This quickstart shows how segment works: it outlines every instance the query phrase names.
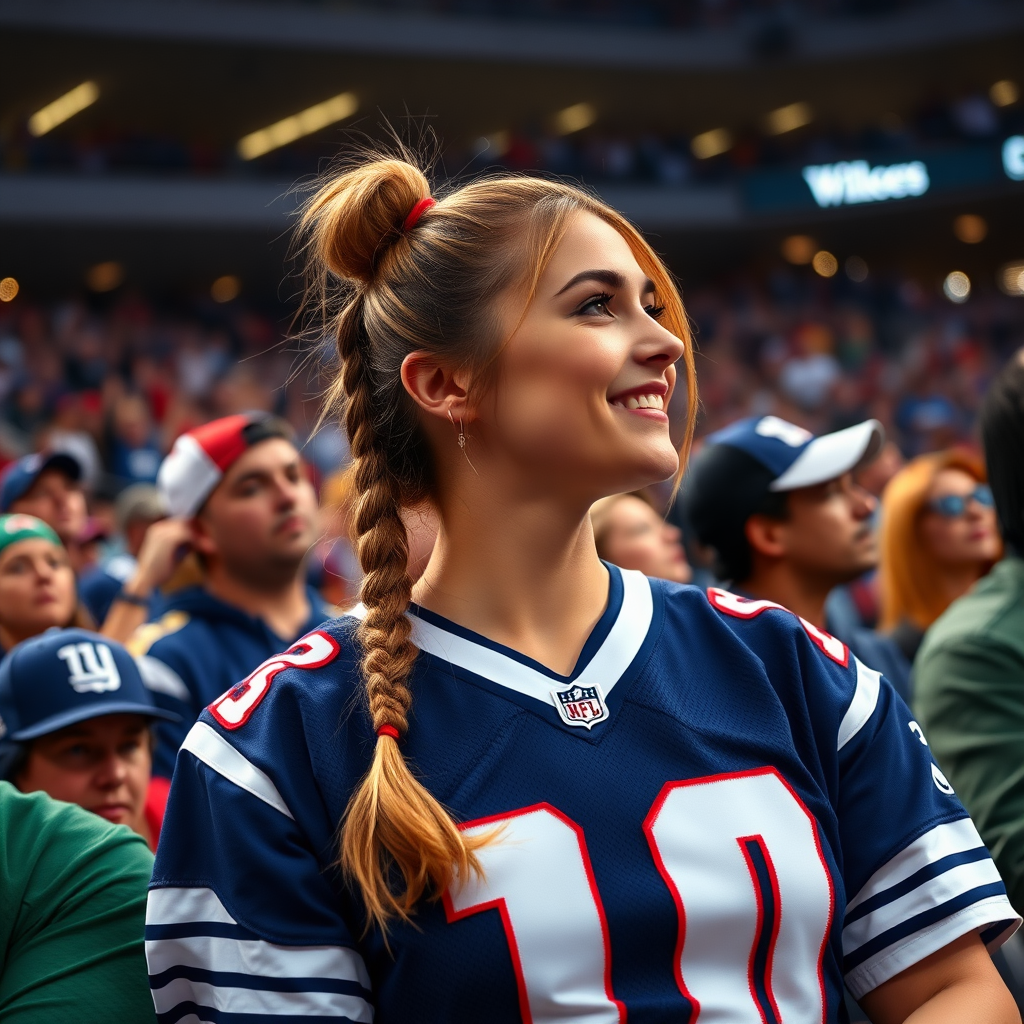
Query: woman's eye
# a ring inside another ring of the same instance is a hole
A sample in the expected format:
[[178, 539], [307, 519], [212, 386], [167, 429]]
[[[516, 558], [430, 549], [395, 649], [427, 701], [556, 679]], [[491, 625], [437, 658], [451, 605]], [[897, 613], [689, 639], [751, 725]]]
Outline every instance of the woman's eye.
[[652, 304], [644, 307], [645, 312], [653, 319], [658, 320], [661, 318], [665, 311], [665, 307]]
[[600, 294], [589, 299], [576, 309], [577, 315], [586, 315], [611, 316], [608, 306], [613, 296], [606, 294]]

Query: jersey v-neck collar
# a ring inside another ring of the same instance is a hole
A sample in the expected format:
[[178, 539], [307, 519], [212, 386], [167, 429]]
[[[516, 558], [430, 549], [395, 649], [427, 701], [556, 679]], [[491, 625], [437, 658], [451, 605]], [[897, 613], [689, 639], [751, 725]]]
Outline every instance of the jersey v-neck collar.
[[[638, 656], [650, 646], [654, 634], [655, 596], [649, 580], [639, 571], [623, 570], [608, 563], [610, 580], [608, 605], [589, 636], [570, 675], [562, 675], [514, 649], [495, 642], [436, 613], [416, 605], [410, 605], [411, 639], [422, 652], [450, 667], [460, 669], [492, 691], [499, 693], [563, 726], [555, 704], [556, 692], [572, 693], [597, 687], [607, 705], [610, 719], [621, 702], [622, 683], [629, 681], [642, 663]], [[361, 605], [348, 613], [361, 619], [365, 613]], [[582, 735], [605, 730], [571, 728]]]

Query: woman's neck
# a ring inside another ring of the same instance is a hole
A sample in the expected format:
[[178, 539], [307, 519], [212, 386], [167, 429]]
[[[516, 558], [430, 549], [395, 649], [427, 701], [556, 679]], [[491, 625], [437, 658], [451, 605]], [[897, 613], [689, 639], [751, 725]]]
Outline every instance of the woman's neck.
[[607, 606], [609, 587], [608, 572], [597, 555], [587, 510], [570, 512], [549, 498], [510, 503], [497, 494], [482, 499], [471, 506], [454, 500], [441, 510], [442, 528], [425, 572], [412, 591], [415, 602], [463, 626], [530, 657], [562, 675], [571, 672], [590, 633]]

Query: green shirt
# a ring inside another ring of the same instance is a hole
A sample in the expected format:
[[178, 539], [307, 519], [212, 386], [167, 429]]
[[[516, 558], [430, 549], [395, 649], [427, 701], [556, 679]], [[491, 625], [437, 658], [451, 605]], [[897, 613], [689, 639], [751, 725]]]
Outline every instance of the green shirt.
[[969, 593], [957, 601], [930, 628], [914, 663], [914, 708], [937, 760], [976, 823], [997, 864], [1015, 909], [1024, 911], [1024, 558], [1006, 557]]
[[124, 826], [116, 826], [77, 806], [53, 800], [43, 793], [22, 794], [8, 782], [0, 782], [0, 1019], [7, 1024], [138, 1024], [154, 1024], [155, 1012], [148, 984], [143, 939], [147, 888], [154, 860], [143, 839]]

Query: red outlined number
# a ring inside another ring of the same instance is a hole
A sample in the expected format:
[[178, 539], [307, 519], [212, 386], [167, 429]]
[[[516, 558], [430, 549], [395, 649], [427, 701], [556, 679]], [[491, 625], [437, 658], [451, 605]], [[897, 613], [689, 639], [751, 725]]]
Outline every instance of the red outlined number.
[[237, 729], [245, 723], [268, 691], [275, 676], [285, 668], [292, 667], [309, 669], [318, 668], [328, 663], [336, 657], [340, 649], [336, 641], [326, 633], [316, 631], [301, 638], [285, 652], [274, 656], [263, 663], [244, 680], [234, 686], [210, 705], [208, 709], [218, 723], [230, 730]]
[[[730, 616], [743, 619], [751, 619], [768, 610], [778, 609], [796, 615], [783, 606], [769, 600], [751, 600], [721, 589], [712, 587], [707, 590], [708, 601], [719, 611]], [[811, 640], [827, 657], [843, 667], [849, 666], [849, 649], [842, 641], [799, 616], [796, 616]]]
[[[770, 1024], [826, 1020], [823, 965], [834, 912], [834, 890], [814, 819], [793, 789], [772, 767], [665, 784], [643, 825], [655, 865], [677, 905], [678, 933], [673, 965], [677, 988], [692, 1007], [691, 1024], [704, 1015], [706, 1020], [758, 1020]], [[581, 827], [555, 808], [545, 803], [464, 824], [462, 828], [473, 835], [499, 827], [501, 836], [478, 852], [484, 877], [472, 876], [443, 895], [449, 924], [488, 910], [497, 910], [504, 930], [518, 989], [521, 1018], [529, 1024], [552, 1024], [570, 1019], [587, 1024], [626, 1024], [626, 1008], [612, 993], [609, 929]]]
[[516, 977], [522, 1021], [532, 1024], [571, 1020], [591, 1024], [626, 1024], [626, 1008], [612, 995], [609, 938], [604, 908], [597, 888], [582, 828], [549, 804], [543, 803], [509, 813], [470, 822], [459, 827], [470, 834], [501, 828], [501, 839], [478, 851], [484, 877], [473, 877], [444, 894], [445, 912], [450, 923], [493, 908], [500, 914]]

